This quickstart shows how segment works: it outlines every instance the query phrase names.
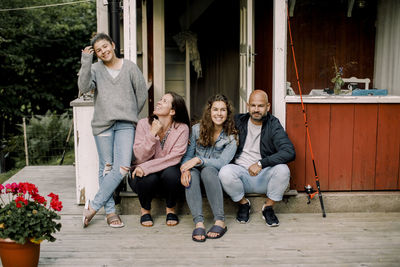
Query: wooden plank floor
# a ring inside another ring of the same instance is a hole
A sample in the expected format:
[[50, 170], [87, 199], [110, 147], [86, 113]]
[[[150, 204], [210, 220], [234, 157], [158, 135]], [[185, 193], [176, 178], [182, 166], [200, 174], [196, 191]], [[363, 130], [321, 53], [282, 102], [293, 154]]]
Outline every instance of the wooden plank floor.
[[[277, 214], [282, 224], [275, 228], [267, 227], [259, 214], [253, 214], [250, 224], [242, 225], [234, 222], [234, 214], [228, 214], [226, 219], [228, 228], [226, 235], [221, 240], [208, 240], [204, 243], [196, 243], [191, 240], [193, 225], [190, 215], [180, 216], [181, 222], [177, 227], [166, 227], [164, 216], [155, 216], [155, 226], [151, 228], [140, 227], [138, 215], [122, 215], [126, 227], [119, 229], [112, 229], [107, 226], [101, 213], [96, 216], [89, 227], [84, 230], [81, 226], [81, 216], [82, 206], [75, 205], [75, 174], [73, 166], [38, 166], [25, 168], [8, 181], [29, 181], [36, 184], [42, 194], [52, 191], [59, 194], [64, 206], [62, 213], [62, 231], [56, 235], [57, 239], [54, 243], [42, 242], [39, 266], [175, 266], [202, 265], [221, 266], [225, 265], [246, 266], [387, 266], [400, 266], [400, 213], [328, 213], [325, 219], [319, 213], [309, 214]], [[207, 220], [207, 226], [211, 227], [211, 221]]]

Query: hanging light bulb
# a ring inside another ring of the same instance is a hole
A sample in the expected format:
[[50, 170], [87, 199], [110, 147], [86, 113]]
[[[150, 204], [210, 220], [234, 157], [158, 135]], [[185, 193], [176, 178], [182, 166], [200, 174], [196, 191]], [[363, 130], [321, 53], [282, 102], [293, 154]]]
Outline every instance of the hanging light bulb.
[[367, 3], [366, 4], [366, 0], [358, 0], [357, 3], [358, 8], [365, 8]]

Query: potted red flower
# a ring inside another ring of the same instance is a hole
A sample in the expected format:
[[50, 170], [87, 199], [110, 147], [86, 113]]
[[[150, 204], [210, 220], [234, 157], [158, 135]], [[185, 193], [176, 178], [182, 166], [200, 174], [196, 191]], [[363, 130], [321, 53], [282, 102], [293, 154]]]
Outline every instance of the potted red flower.
[[[57, 195], [53, 193], [49, 193], [50, 202], [46, 198], [40, 195], [37, 188], [34, 184], [21, 182], [3, 185], [0, 184], [0, 253], [3, 266], [37, 266], [39, 258], [40, 244], [44, 239], [53, 242], [57, 239], [52, 235], [61, 229], [61, 223], [57, 222], [60, 218], [56, 211], [61, 211], [62, 207], [62, 203]], [[28, 260], [28, 263], [15, 262], [22, 259], [24, 255], [34, 255], [36, 258]], [[15, 248], [23, 248], [22, 255], [11, 255], [9, 254], [21, 252]], [[8, 256], [12, 256], [8, 262]]]

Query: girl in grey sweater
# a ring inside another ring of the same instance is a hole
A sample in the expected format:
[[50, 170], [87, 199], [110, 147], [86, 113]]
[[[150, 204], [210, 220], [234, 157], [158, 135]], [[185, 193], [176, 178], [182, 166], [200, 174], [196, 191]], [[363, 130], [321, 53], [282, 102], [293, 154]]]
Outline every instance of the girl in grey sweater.
[[[81, 94], [94, 90], [94, 112], [91, 124], [99, 158], [99, 189], [93, 200], [87, 200], [83, 214], [83, 226], [87, 227], [96, 213], [103, 206], [105, 210], [107, 222], [110, 227], [123, 227], [124, 225], [120, 217], [116, 214], [113, 193], [123, 178], [127, 173], [131, 164], [135, 127], [138, 120], [138, 115], [145, 103], [147, 96], [147, 87], [143, 76], [136, 64], [129, 60], [118, 58], [115, 53], [115, 44], [107, 34], [99, 33], [91, 41], [91, 45], [86, 47], [82, 50], [81, 67], [78, 80], [78, 86]], [[92, 65], [93, 53], [100, 60]]]

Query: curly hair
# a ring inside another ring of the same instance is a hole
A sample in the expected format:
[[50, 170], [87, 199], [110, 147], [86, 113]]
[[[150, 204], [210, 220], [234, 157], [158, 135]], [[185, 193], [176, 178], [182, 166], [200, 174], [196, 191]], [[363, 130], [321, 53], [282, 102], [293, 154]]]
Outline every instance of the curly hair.
[[221, 94], [216, 94], [208, 99], [207, 103], [204, 108], [201, 120], [200, 121], [200, 132], [198, 141], [200, 145], [205, 147], [214, 145], [213, 135], [214, 131], [214, 124], [211, 118], [211, 109], [213, 102], [220, 101], [224, 102], [227, 108], [227, 117], [225, 121], [222, 126], [224, 131], [227, 136], [234, 135], [236, 141], [238, 144], [237, 132], [234, 121], [233, 117], [234, 109], [232, 105], [226, 96]]

